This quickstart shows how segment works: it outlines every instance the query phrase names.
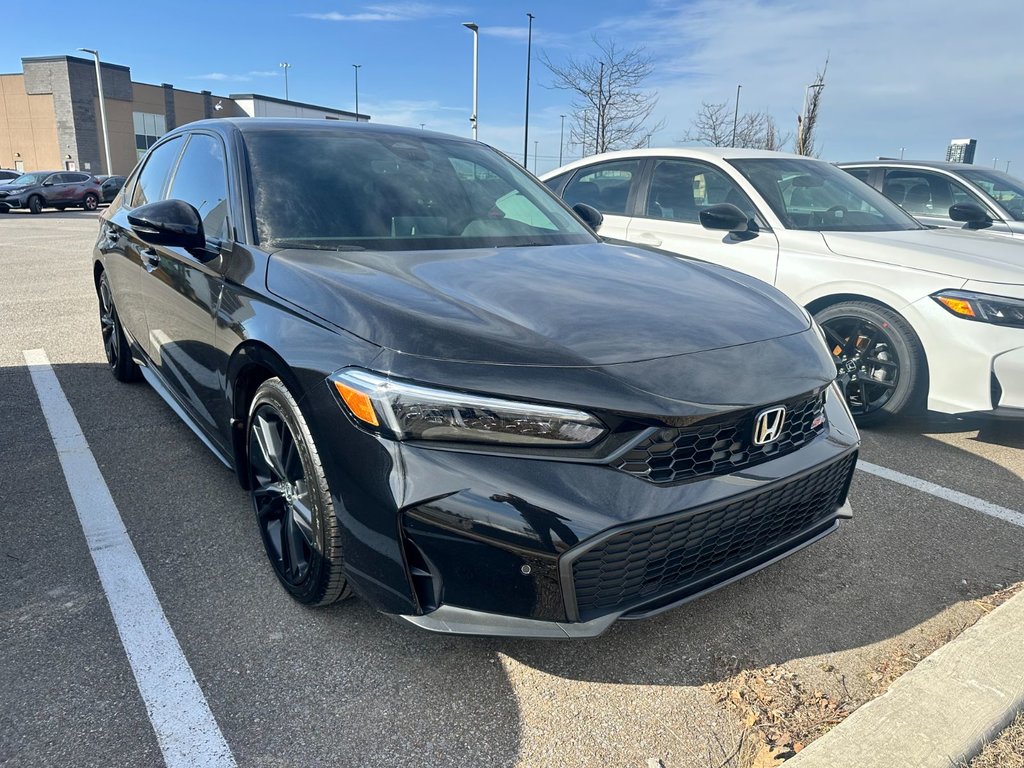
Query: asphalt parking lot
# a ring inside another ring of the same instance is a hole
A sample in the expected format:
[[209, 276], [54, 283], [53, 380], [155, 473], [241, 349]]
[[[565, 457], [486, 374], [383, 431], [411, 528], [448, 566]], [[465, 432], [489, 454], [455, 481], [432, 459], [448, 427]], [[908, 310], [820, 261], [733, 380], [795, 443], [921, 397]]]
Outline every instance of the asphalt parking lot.
[[561, 765], [645, 766], [657, 758], [667, 767], [720, 765], [733, 752], [745, 724], [713, 691], [740, 670], [784, 665], [811, 685], [868, 692], [877, 661], [922, 633], [951, 633], [968, 619], [974, 600], [1024, 578], [1024, 425], [934, 415], [865, 433], [862, 459], [879, 471], [859, 471], [852, 491], [855, 519], [822, 542], [737, 584], [649, 621], [619, 623], [597, 640], [578, 642], [440, 637], [394, 623], [353, 599], [318, 612], [298, 607], [280, 588], [263, 554], [245, 491], [148, 386], [117, 384], [105, 368], [91, 277], [95, 214], [71, 212], [0, 215], [0, 385], [5, 413], [0, 422], [0, 580], [0, 764], [26, 766], [157, 765], [162, 753], [91, 556], [24, 353], [44, 349], [176, 638], [236, 764], [248, 766], [534, 766]]

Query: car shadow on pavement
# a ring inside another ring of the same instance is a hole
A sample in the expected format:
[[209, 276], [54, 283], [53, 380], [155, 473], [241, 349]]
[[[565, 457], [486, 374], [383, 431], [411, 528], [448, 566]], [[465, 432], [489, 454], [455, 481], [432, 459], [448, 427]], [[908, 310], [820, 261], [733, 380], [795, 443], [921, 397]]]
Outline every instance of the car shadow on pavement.
[[[892, 423], [862, 431], [867, 435], [877, 435], [881, 437], [908, 434], [964, 434], [966, 438], [980, 442], [1012, 448], [1024, 448], [1024, 419], [999, 418], [982, 415], [969, 415], [961, 416], [928, 412], [923, 414], [902, 418]], [[973, 432], [977, 432], [976, 436], [968, 436]]]

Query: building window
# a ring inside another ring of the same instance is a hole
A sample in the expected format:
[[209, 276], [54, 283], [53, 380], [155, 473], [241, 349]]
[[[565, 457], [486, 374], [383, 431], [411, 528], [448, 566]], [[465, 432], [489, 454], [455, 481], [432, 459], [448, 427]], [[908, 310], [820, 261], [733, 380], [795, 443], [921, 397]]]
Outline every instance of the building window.
[[133, 112], [133, 119], [137, 156], [140, 160], [149, 149], [166, 131], [166, 121], [164, 115], [138, 112]]

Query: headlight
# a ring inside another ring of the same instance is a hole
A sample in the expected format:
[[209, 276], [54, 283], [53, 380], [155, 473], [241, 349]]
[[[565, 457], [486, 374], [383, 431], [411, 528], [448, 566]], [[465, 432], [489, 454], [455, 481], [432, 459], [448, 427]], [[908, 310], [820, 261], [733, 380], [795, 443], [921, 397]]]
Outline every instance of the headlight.
[[930, 296], [951, 313], [966, 319], [1006, 326], [1024, 328], [1024, 300], [959, 290], [949, 290], [936, 293]]
[[400, 440], [434, 440], [545, 447], [580, 447], [592, 444], [607, 431], [598, 419], [582, 411], [472, 395], [407, 383], [363, 370], [349, 369], [331, 377], [330, 381], [354, 418], [363, 424], [389, 437]]

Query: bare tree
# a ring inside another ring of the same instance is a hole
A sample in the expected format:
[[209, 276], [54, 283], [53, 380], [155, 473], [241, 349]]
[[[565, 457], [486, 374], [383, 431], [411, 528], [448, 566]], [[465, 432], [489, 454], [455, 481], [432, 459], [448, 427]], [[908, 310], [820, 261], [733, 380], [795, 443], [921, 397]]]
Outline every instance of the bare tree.
[[814, 81], [805, 91], [805, 101], [804, 114], [797, 117], [797, 136], [795, 144], [795, 153], [806, 156], [816, 156], [814, 144], [814, 136], [822, 95], [825, 85], [825, 74], [827, 70], [828, 62], [828, 56], [823, 69], [817, 73]]
[[572, 95], [569, 142], [583, 146], [583, 154], [626, 148], [637, 148], [649, 142], [651, 134], [663, 128], [663, 121], [649, 128], [646, 124], [657, 104], [657, 94], [644, 89], [643, 84], [654, 70], [653, 63], [641, 47], [623, 51], [612, 41], [603, 41], [594, 36], [593, 40], [599, 54], [582, 59], [570, 57], [564, 64], [554, 64], [545, 53], [540, 57], [554, 78], [552, 88], [569, 91]]
[[780, 135], [774, 117], [764, 112], [748, 112], [736, 117], [726, 102], [718, 103], [703, 102], [700, 110], [692, 121], [690, 130], [681, 141], [693, 142], [720, 147], [733, 146], [733, 127], [735, 119], [735, 146], [762, 149], [779, 150], [790, 140], [790, 135]]

